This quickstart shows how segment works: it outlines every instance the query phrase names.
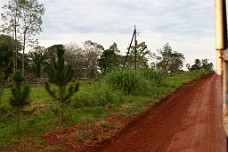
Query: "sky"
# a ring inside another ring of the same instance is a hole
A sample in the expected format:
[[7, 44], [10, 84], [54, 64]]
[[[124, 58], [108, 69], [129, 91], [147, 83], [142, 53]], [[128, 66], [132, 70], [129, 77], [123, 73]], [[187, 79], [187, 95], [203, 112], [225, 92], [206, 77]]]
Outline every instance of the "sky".
[[[207, 58], [215, 65], [215, 45], [214, 10], [214, 0], [38, 0], [39, 3], [44, 4], [46, 10], [43, 19], [43, 31], [38, 37], [40, 46], [48, 47], [55, 44], [68, 44], [74, 42], [80, 45], [87, 40], [91, 40], [102, 45], [107, 49], [115, 42], [117, 43], [119, 49], [122, 53], [126, 52], [132, 36], [134, 25], [136, 25], [138, 34], [137, 39], [139, 43], [144, 41], [148, 45], [148, 49], [153, 53], [157, 53], [157, 50], [160, 49], [168, 42], [173, 51], [177, 51], [185, 55], [185, 64], [189, 63], [193, 64], [195, 58], [203, 59]], [[0, 7], [8, 3], [8, 0], [0, 0]], [[1, 8], [0, 13], [3, 11]]]

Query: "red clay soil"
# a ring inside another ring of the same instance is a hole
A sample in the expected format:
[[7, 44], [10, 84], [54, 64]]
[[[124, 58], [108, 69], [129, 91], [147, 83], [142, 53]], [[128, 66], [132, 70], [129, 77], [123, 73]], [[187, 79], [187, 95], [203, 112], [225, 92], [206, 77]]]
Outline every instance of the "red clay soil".
[[209, 76], [179, 89], [177, 91], [167, 98], [153, 110], [152, 110], [136, 123], [119, 136], [118, 138], [114, 139], [113, 143], [94, 149], [90, 151], [107, 152], [223, 152], [227, 151], [226, 136], [222, 124], [222, 85], [221, 77], [214, 75]]

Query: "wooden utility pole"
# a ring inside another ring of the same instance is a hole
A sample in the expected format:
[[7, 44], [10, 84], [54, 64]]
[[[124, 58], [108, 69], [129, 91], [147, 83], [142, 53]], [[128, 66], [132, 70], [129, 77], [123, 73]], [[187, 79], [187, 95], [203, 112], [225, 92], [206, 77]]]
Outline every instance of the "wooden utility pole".
[[135, 42], [135, 46], [134, 48], [135, 54], [135, 70], [136, 68], [136, 58], [137, 60], [136, 55], [136, 48], [137, 44], [136, 35], [136, 26], [135, 24], [133, 33], [132, 38], [130, 44], [128, 48], [128, 51], [124, 61], [123, 67], [125, 67], [127, 62], [128, 56], [130, 52], [131, 47], [134, 39]]
[[136, 46], [137, 48], [137, 44], [136, 33], [137, 35], [136, 28], [136, 24], [134, 27], [134, 36], [135, 44], [134, 48], [135, 54], [135, 69], [137, 69], [137, 51]]

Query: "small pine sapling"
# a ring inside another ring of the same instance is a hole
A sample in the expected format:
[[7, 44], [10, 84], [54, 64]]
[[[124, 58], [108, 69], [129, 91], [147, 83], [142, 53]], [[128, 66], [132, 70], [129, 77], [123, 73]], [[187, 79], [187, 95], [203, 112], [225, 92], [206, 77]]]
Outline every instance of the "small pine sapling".
[[45, 84], [45, 88], [49, 94], [51, 96], [60, 103], [61, 114], [60, 117], [60, 123], [62, 124], [64, 120], [64, 110], [65, 104], [69, 102], [70, 97], [71, 97], [77, 92], [79, 87], [79, 83], [74, 84], [76, 85], [70, 85], [68, 88], [67, 85], [70, 81], [71, 83], [74, 73], [74, 71], [71, 65], [65, 65], [64, 53], [64, 49], [62, 48], [57, 48], [57, 60], [53, 59], [52, 60], [52, 65], [49, 69], [48, 72], [49, 82], [57, 86], [58, 90], [57, 92], [53, 91], [51, 88], [49, 83], [47, 81]]
[[17, 71], [14, 75], [13, 78], [14, 84], [15, 82], [15, 87], [11, 89], [12, 95], [11, 99], [10, 97], [10, 102], [11, 106], [16, 108], [17, 120], [17, 124], [16, 128], [17, 132], [19, 131], [19, 127], [20, 121], [21, 112], [24, 106], [30, 103], [29, 97], [30, 91], [30, 87], [28, 86], [23, 86], [24, 77], [23, 77], [21, 73]]

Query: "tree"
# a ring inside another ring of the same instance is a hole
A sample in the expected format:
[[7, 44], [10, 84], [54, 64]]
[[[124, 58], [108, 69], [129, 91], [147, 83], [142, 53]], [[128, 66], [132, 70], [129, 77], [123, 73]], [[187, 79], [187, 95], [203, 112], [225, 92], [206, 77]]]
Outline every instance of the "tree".
[[206, 70], [212, 71], [213, 69], [213, 63], [209, 63], [208, 60], [209, 59], [202, 59], [201, 61], [202, 65], [202, 69], [203, 68]]
[[176, 52], [178, 51], [173, 51], [169, 44], [170, 43], [166, 43], [163, 47], [163, 48], [158, 50], [159, 55], [153, 54], [156, 59], [158, 60], [157, 67], [161, 68], [165, 73], [171, 72], [172, 73], [180, 70], [183, 66], [184, 59], [185, 59], [183, 54]]
[[42, 23], [42, 15], [43, 15], [45, 10], [43, 4], [39, 4], [37, 0], [21, 0], [20, 2], [22, 14], [22, 24], [21, 28], [23, 37], [23, 43], [22, 62], [22, 75], [24, 75], [24, 71], [25, 55], [24, 57], [25, 51], [26, 43], [31, 42], [29, 43], [34, 43], [35, 41], [29, 38], [38, 34], [42, 31], [41, 27]]
[[104, 50], [99, 60], [98, 59], [98, 64], [101, 69], [101, 70], [104, 74], [106, 71], [106, 70], [110, 70], [114, 68], [115, 67], [116, 67], [120, 66], [120, 55], [117, 54], [120, 53], [120, 52], [118, 48], [116, 43], [114, 41], [113, 45], [110, 46], [109, 49]]
[[64, 45], [65, 51], [65, 52], [64, 56], [67, 64], [71, 64], [75, 72], [74, 75], [74, 77], [77, 77], [78, 79], [82, 78], [83, 74], [84, 74], [83, 72], [83, 68], [86, 68], [88, 65], [88, 60], [86, 58], [85, 50], [77, 44], [72, 42], [73, 43], [71, 43]]
[[0, 69], [3, 73], [2, 78], [6, 79], [6, 78], [12, 74], [13, 64], [13, 55], [14, 49], [16, 46], [19, 50], [21, 47], [21, 45], [19, 41], [16, 41], [11, 37], [10, 36], [1, 34], [0, 37]]
[[74, 85], [70, 85], [69, 89], [68, 87], [68, 92], [66, 93], [67, 88], [67, 84], [71, 81], [73, 77], [74, 71], [70, 65], [65, 65], [64, 53], [64, 49], [62, 48], [57, 48], [57, 60], [53, 59], [52, 62], [52, 64], [48, 71], [49, 82], [57, 86], [58, 88], [58, 92], [56, 92], [50, 88], [50, 86], [48, 82], [45, 83], [45, 88], [50, 95], [56, 100], [60, 103], [61, 113], [60, 122], [63, 123], [64, 119], [64, 108], [66, 103], [68, 103], [71, 96], [78, 91], [79, 83], [77, 83]]
[[50, 61], [51, 63], [53, 58], [56, 59], [57, 58], [56, 54], [57, 56], [57, 50], [60, 49], [64, 49], [65, 51], [64, 45], [62, 44], [57, 44], [53, 45], [47, 48], [47, 54], [48, 58]]
[[42, 67], [45, 65], [47, 58], [47, 56], [45, 48], [40, 46], [36, 46], [38, 47], [35, 47], [33, 52], [30, 51], [28, 54], [28, 56], [31, 60], [31, 65], [29, 65], [33, 68], [32, 69], [36, 76], [36, 78], [40, 78], [41, 76], [42, 71]]
[[[45, 10], [43, 4], [39, 4], [36, 0], [13, 0], [9, 1], [8, 5], [4, 5], [5, 14], [4, 12], [2, 15], [2, 19], [6, 22], [2, 25], [3, 29], [3, 32], [12, 33], [14, 33], [14, 40], [18, 40], [20, 36], [20, 41], [21, 41], [23, 45], [22, 51], [22, 75], [24, 75], [25, 57], [25, 48], [27, 44], [32, 44], [37, 41], [30, 38], [38, 34], [42, 31], [41, 27], [42, 23], [42, 14], [43, 16]], [[17, 49], [16, 47], [16, 51], [17, 53]]]
[[200, 59], [195, 59], [194, 63], [191, 67], [190, 70], [200, 70], [202, 66], [201, 61]]
[[186, 66], [189, 71], [191, 67], [191, 66], [188, 62], [186, 65]]
[[188, 69], [192, 71], [197, 70], [204, 69], [209, 71], [213, 70], [213, 63], [209, 63], [208, 60], [209, 59], [200, 59], [202, 60], [198, 59], [195, 59], [194, 64]]
[[86, 56], [87, 62], [88, 76], [91, 77], [97, 76], [96, 75], [98, 71], [97, 66], [98, 68], [98, 58], [100, 57], [101, 53], [104, 49], [104, 47], [102, 45], [95, 42], [93, 42], [90, 40], [86, 41], [85, 40], [84, 44], [85, 58]]
[[[146, 58], [150, 56], [150, 51], [149, 51], [146, 43], [144, 42], [142, 42], [136, 46], [136, 66], [138, 68], [143, 68], [148, 67], [147, 61], [149, 60]], [[135, 48], [134, 48], [135, 46], [132, 46], [130, 52], [129, 64], [131, 63], [133, 67], [133, 64], [135, 61], [134, 62], [135, 58]]]
[[17, 118], [17, 124], [16, 126], [17, 132], [19, 131], [20, 117], [21, 116], [22, 108], [26, 105], [30, 103], [29, 96], [30, 91], [30, 87], [28, 86], [22, 86], [22, 84], [24, 80], [24, 78], [21, 73], [17, 71], [14, 75], [13, 78], [15, 85], [15, 87], [11, 89], [12, 95], [11, 99], [10, 97], [10, 102], [11, 106], [12, 106], [16, 108]]
[[53, 45], [47, 48], [45, 52], [47, 59], [47, 63], [44, 68], [45, 72], [46, 71], [50, 68], [48, 67], [51, 66], [52, 62], [52, 60], [57, 58], [57, 49], [64, 49], [65, 51], [64, 45], [62, 44], [57, 44]]
[[[10, 1], [9, 0], [8, 4], [7, 4], [2, 7], [5, 12], [1, 14], [1, 18], [3, 22], [3, 24], [1, 26], [1, 32], [6, 33], [9, 35], [13, 35], [12, 36], [15, 40], [16, 43], [18, 40], [18, 31], [20, 23], [19, 23], [20, 21], [19, 20], [21, 16], [21, 13], [19, 7], [19, 3], [16, 1], [12, 1], [14, 0]], [[17, 45], [14, 45], [13, 58], [13, 69], [14, 73], [16, 72], [17, 68], [17, 55], [19, 48], [18, 50]]]

